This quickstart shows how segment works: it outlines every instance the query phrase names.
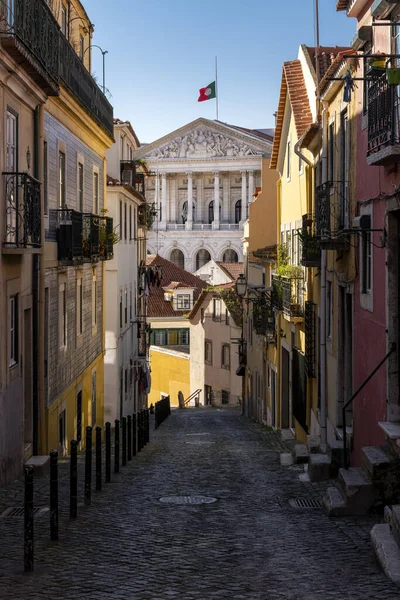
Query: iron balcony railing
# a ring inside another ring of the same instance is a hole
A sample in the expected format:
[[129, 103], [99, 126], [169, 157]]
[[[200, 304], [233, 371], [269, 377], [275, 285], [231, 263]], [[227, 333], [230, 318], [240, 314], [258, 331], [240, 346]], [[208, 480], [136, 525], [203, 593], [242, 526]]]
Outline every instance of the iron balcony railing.
[[4, 173], [5, 200], [4, 204], [5, 208], [5, 235], [3, 246], [11, 248], [25, 248], [30, 247], [37, 248], [41, 248], [41, 212], [40, 189], [40, 182], [35, 179], [26, 173], [11, 173]]
[[83, 257], [89, 260], [95, 260], [96, 258], [100, 258], [100, 217], [90, 213], [83, 213]]
[[57, 233], [58, 255], [58, 260], [71, 262], [78, 261], [83, 259], [83, 215], [79, 211], [64, 209], [57, 210]]
[[348, 181], [328, 181], [316, 187], [315, 194], [315, 234], [322, 240], [334, 240], [345, 231], [349, 229], [350, 213], [350, 186]]
[[99, 217], [99, 216], [68, 209], [61, 209], [57, 211], [57, 228], [58, 260], [69, 262], [80, 262], [98, 260], [109, 260], [113, 258], [113, 246], [115, 241], [113, 227], [113, 219], [109, 217]]
[[105, 96], [101, 91], [96, 82], [88, 71], [79, 57], [63, 34], [60, 33], [59, 37], [60, 77], [62, 81], [75, 96], [85, 109], [112, 138], [113, 136], [113, 108]]
[[304, 313], [304, 293], [303, 288], [304, 282], [303, 278], [295, 278], [273, 275], [272, 278], [272, 285], [273, 289], [272, 298], [273, 306], [276, 310], [280, 310], [289, 317], [303, 317]]
[[138, 173], [136, 170], [136, 165], [135, 161], [129, 160], [120, 161], [120, 179], [122, 184], [129, 185], [135, 189], [139, 193], [143, 196], [145, 195], [145, 173]]
[[46, 93], [51, 96], [59, 94], [59, 42], [60, 28], [45, 0], [0, 0], [0, 35], [1, 45]]
[[369, 156], [383, 149], [384, 147], [399, 143], [399, 138], [397, 110], [399, 105], [398, 94], [398, 86], [388, 85], [386, 73], [382, 73], [384, 74], [368, 83], [368, 142], [367, 155]]
[[320, 266], [321, 256], [321, 246], [319, 238], [316, 237], [315, 232], [315, 222], [312, 214], [305, 214], [302, 218], [302, 228], [299, 234], [301, 241], [301, 264], [306, 267], [316, 267]]

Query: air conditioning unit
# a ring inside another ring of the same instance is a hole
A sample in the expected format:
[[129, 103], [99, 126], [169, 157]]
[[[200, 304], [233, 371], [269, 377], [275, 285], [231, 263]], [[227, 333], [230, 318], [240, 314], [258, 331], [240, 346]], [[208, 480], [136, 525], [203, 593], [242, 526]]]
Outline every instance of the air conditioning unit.
[[172, 295], [167, 292], [165, 292], [164, 295], [164, 299], [166, 302], [170, 302], [172, 299]]
[[400, 7], [400, 0], [375, 0], [372, 5], [371, 10], [371, 14], [374, 18], [383, 20], [388, 18], [395, 7]]
[[351, 47], [355, 50], [360, 50], [364, 47], [366, 43], [372, 43], [372, 26], [361, 26], [358, 30], [351, 43]]

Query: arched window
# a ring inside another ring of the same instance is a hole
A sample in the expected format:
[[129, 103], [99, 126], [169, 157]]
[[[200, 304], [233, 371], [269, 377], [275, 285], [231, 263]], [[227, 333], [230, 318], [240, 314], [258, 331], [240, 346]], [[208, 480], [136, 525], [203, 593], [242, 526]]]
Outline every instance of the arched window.
[[182, 251], [178, 249], [174, 249], [171, 253], [170, 258], [170, 262], [182, 268], [184, 268], [184, 255]]
[[[186, 200], [183, 205], [181, 216], [182, 220], [182, 223], [186, 223], [188, 214], [188, 203]], [[192, 219], [195, 223], [196, 219], [196, 206], [194, 202], [193, 201], [192, 210]]]
[[242, 213], [241, 200], [238, 200], [235, 204], [235, 222], [236, 224], [240, 223], [242, 217]]
[[[211, 224], [214, 220], [214, 201], [211, 201], [209, 204], [208, 214], [209, 218], [209, 223]], [[221, 222], [222, 218], [222, 206], [223, 205], [219, 204], [219, 219]]]
[[226, 263], [234, 263], [238, 262], [238, 255], [234, 250], [230, 249], [229, 249], [225, 251], [223, 257], [223, 262]]
[[196, 259], [196, 270], [197, 270], [203, 266], [208, 262], [211, 260], [211, 256], [209, 252], [205, 249], [201, 249], [197, 254]]

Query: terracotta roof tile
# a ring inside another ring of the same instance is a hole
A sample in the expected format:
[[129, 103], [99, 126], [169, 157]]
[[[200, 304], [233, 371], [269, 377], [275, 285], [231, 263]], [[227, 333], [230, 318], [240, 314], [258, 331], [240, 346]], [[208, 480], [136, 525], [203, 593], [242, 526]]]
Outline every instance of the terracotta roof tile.
[[183, 311], [182, 310], [176, 311], [172, 308], [172, 303], [164, 300], [164, 288], [168, 286], [173, 282], [181, 284], [181, 287], [189, 287], [194, 288], [193, 298], [195, 303], [196, 302], [202, 290], [207, 287], [207, 283], [202, 280], [198, 277], [162, 257], [158, 255], [151, 255], [147, 257], [146, 265], [158, 266], [162, 268], [162, 277], [160, 287], [151, 287], [149, 291], [150, 292], [147, 300], [148, 314], [149, 318], [160, 317], [182, 317], [184, 313], [188, 312], [187, 310]]
[[339, 11], [343, 11], [348, 9], [349, 4], [349, 0], [339, 0], [337, 1], [336, 10]]
[[226, 262], [216, 261], [219, 267], [234, 281], [239, 277], [239, 275], [243, 273], [243, 262], [229, 263]]
[[[319, 75], [318, 80], [321, 81], [331, 67], [335, 62], [338, 56], [347, 51], [352, 50], [347, 47], [329, 46], [319, 46]], [[315, 72], [316, 72], [316, 47], [312, 47], [304, 46], [309, 55]]]

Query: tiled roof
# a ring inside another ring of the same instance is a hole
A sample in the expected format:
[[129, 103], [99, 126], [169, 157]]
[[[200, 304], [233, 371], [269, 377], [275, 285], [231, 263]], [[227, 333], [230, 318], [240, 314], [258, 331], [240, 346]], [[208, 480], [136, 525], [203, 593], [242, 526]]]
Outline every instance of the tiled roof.
[[227, 125], [227, 126], [237, 130], [242, 131], [249, 134], [254, 135], [264, 140], [271, 142], [273, 141], [273, 134], [274, 130], [272, 129], [251, 129], [226, 123], [223, 124]]
[[294, 60], [283, 64], [279, 103], [277, 112], [276, 127], [270, 168], [276, 169], [277, 165], [282, 130], [286, 103], [286, 97], [288, 93], [293, 114], [298, 140], [312, 122], [312, 115], [308, 96], [300, 60]]
[[183, 288], [188, 288], [193, 289], [194, 286], [193, 285], [189, 285], [181, 282], [177, 282], [173, 281], [168, 285], [163, 288], [165, 290], [171, 290]]
[[243, 273], [243, 262], [238, 262], [232, 263], [226, 262], [216, 261], [219, 267], [234, 281], [239, 277], [239, 275]]
[[151, 287], [149, 291], [149, 295], [147, 299], [148, 315], [150, 318], [161, 317], [182, 317], [185, 311], [180, 310], [176, 312], [173, 308], [172, 303], [164, 300], [164, 288], [168, 286], [173, 282], [180, 282], [183, 287], [189, 287], [194, 288], [193, 297], [195, 302], [203, 289], [207, 287], [207, 283], [180, 267], [158, 255], [151, 255], [147, 257], [146, 265], [161, 267], [162, 271], [161, 287]]
[[349, 4], [349, 0], [339, 0], [337, 1], [336, 10], [338, 11], [342, 11], [347, 10]]
[[[329, 46], [319, 46], [319, 76], [318, 80], [321, 81], [331, 67], [335, 62], [338, 56], [347, 51], [352, 50], [347, 47]], [[307, 51], [310, 58], [313, 67], [316, 74], [316, 48], [314, 47], [302, 46]]]

